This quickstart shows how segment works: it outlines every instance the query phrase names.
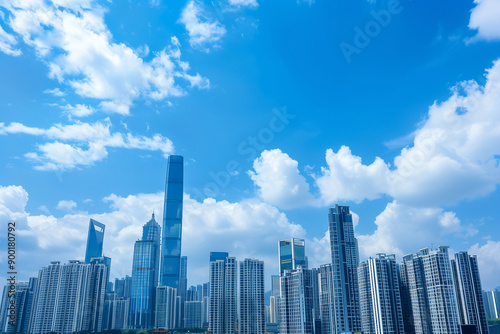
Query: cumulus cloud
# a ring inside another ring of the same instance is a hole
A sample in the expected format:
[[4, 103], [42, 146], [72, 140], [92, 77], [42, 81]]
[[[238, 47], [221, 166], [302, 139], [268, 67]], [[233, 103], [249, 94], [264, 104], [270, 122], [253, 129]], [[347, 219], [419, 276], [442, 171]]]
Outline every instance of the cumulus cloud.
[[[91, 115], [92, 114], [96, 111], [93, 107], [83, 104], [77, 104], [74, 106], [68, 104], [68, 105], [62, 107], [62, 109], [70, 115], [78, 117], [82, 117]], [[58, 96], [60, 95], [55, 95]]]
[[249, 171], [248, 174], [257, 186], [260, 197], [267, 202], [285, 209], [288, 208], [301, 206], [314, 205], [314, 197], [309, 191], [309, 185], [300, 173], [298, 169], [298, 162], [294, 160], [287, 154], [278, 149], [266, 150], [261, 153], [261, 156], [254, 160], [253, 167], [255, 171]]
[[348, 147], [342, 146], [336, 154], [329, 148], [326, 153], [326, 160], [328, 167], [322, 167], [320, 176], [316, 177], [316, 181], [317, 185], [320, 190], [323, 202], [328, 203], [333, 203], [336, 201], [351, 201], [360, 202], [366, 199], [372, 200], [378, 198], [388, 190], [387, 180], [390, 173], [388, 165], [378, 156], [373, 163], [369, 165], [363, 165], [361, 158], [353, 155]]
[[477, 5], [472, 9], [470, 18], [469, 27], [470, 29], [477, 30], [477, 34], [474, 39], [480, 39], [491, 40], [500, 39], [500, 20], [498, 19], [500, 16], [500, 3], [495, 0], [476, 0], [473, 2]]
[[[25, 222], [18, 231], [21, 254], [19, 259], [25, 279], [30, 275], [36, 275], [38, 269], [52, 260], [66, 261], [72, 259], [83, 259], [89, 219], [92, 218], [106, 225], [103, 253], [112, 258], [112, 277], [120, 277], [131, 274], [132, 259], [134, 242], [140, 238], [143, 225], [148, 221], [154, 211], [158, 223], [162, 223], [163, 201], [163, 193], [129, 195], [124, 197], [113, 194], [103, 199], [109, 206], [109, 212], [94, 213], [80, 212], [65, 215], [60, 217], [49, 215], [31, 215], [25, 210], [28, 200], [28, 194], [21, 186], [0, 187], [0, 216], [2, 220], [14, 219]], [[226, 251], [239, 260], [249, 257], [255, 257], [265, 261], [267, 272], [277, 272], [277, 240], [292, 237], [305, 237], [305, 231], [301, 226], [289, 221], [286, 215], [276, 208], [257, 199], [247, 199], [234, 203], [209, 199], [199, 202], [184, 194], [183, 229], [183, 255], [188, 256], [188, 276], [190, 284], [201, 283], [208, 280], [209, 251]]]
[[366, 258], [381, 252], [389, 254], [395, 254], [400, 258], [404, 255], [410, 253], [414, 253], [420, 249], [433, 245], [446, 244], [446, 236], [451, 235], [464, 237], [478, 232], [469, 227], [463, 226], [454, 212], [444, 210], [440, 208], [418, 208], [403, 204], [394, 201], [388, 204], [383, 212], [378, 215], [375, 220], [376, 229], [373, 234], [358, 235], [359, 248], [361, 257]]
[[[209, 80], [197, 74], [188, 74], [186, 64], [181, 58], [180, 45], [174, 36], [172, 43], [164, 49], [155, 53], [152, 61], [145, 61], [139, 54], [145, 55], [145, 47], [135, 50], [122, 43], [113, 42], [113, 37], [104, 20], [105, 9], [91, 0], [85, 1], [52, 1], [30, 2], [17, 0], [0, 2], [9, 15], [6, 22], [15, 34], [22, 38], [26, 44], [34, 48], [39, 58], [49, 66], [49, 76], [61, 83], [70, 86], [79, 96], [99, 100], [102, 111], [128, 115], [135, 98], [144, 97], [160, 100], [165, 98], [186, 95], [185, 89], [181, 85], [187, 80], [192, 87], [209, 88]], [[16, 51], [5, 47], [15, 42], [14, 37], [0, 30], [0, 50], [10, 54]], [[80, 108], [72, 115], [77, 116], [85, 116], [89, 114], [89, 109], [84, 110]], [[190, 77], [198, 78], [199, 84], [194, 85]]]
[[11, 123], [7, 125], [0, 123], [0, 135], [13, 134], [25, 134], [45, 137], [54, 141], [37, 145], [38, 152], [25, 153], [25, 157], [36, 163], [35, 169], [44, 171], [51, 170], [67, 170], [91, 165], [106, 158], [108, 154], [107, 147], [130, 149], [136, 149], [152, 151], [161, 151], [165, 157], [169, 155], [175, 150], [171, 140], [159, 134], [155, 134], [151, 137], [133, 135], [131, 132], [125, 134], [111, 131], [112, 124], [108, 118], [104, 122], [86, 123], [78, 121], [73, 124], [67, 125], [57, 124], [47, 129], [26, 126], [20, 123]]
[[[500, 108], [500, 60], [496, 60], [491, 69], [487, 70], [486, 83], [483, 87], [474, 81], [464, 81], [453, 87], [451, 96], [442, 103], [435, 102], [430, 108], [426, 119], [418, 129], [412, 133], [413, 141], [411, 145], [402, 149], [392, 165], [377, 157], [370, 165], [363, 164], [361, 157], [354, 155], [347, 146], [343, 146], [335, 153], [331, 148], [326, 151], [326, 167], [322, 167], [320, 175], [315, 175], [315, 184], [320, 194], [315, 202], [330, 205], [340, 201], [351, 201], [358, 202], [376, 199], [384, 195], [391, 197], [400, 203], [424, 208], [455, 204], [462, 200], [476, 198], [493, 192], [500, 181]], [[260, 169], [249, 173], [258, 188], [262, 198], [278, 205], [283, 204], [287, 207], [305, 204], [300, 201], [290, 201], [290, 197], [297, 198], [310, 197], [308, 185], [296, 169], [297, 161], [289, 159], [288, 163], [266, 163], [261, 156], [254, 162], [254, 169]], [[292, 182], [288, 182], [288, 173], [293, 174]], [[272, 155], [268, 151], [264, 151], [262, 156]], [[259, 175], [271, 175], [265, 179]]]
[[210, 51], [210, 47], [217, 47], [222, 37], [225, 35], [226, 31], [225, 27], [217, 20], [210, 19], [208, 15], [202, 6], [202, 4], [192, 0], [188, 2], [183, 10], [179, 20], [185, 27], [188, 32], [190, 38], [189, 40], [191, 47], [201, 50], [208, 53]]

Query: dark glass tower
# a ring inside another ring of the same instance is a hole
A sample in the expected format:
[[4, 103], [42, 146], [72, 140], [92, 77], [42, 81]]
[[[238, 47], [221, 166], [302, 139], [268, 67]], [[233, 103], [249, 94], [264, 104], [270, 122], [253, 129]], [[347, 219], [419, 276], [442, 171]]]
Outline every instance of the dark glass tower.
[[285, 270], [294, 270], [300, 267], [307, 269], [307, 259], [305, 255], [305, 241], [302, 239], [293, 238], [285, 240], [279, 240], [279, 271], [282, 276]]
[[183, 156], [170, 155], [168, 159], [166, 179], [162, 233], [161, 252], [161, 259], [159, 285], [171, 287], [178, 289], [179, 287], [181, 263], [181, 247], [182, 225], [183, 187]]
[[160, 236], [160, 227], [154, 218], [154, 213], [151, 220], [143, 226], [143, 232], [142, 239], [135, 242], [132, 273], [132, 284], [130, 306], [130, 320], [129, 324], [131, 328], [140, 329], [148, 329], [153, 327], [154, 323], [154, 316], [153, 312], [155, 304], [155, 294], [158, 281], [159, 256]]
[[85, 258], [85, 263], [89, 263], [93, 257], [102, 257], [103, 243], [104, 233], [105, 229], [105, 225], [93, 219], [90, 219], [88, 234], [87, 244]]
[[354, 229], [349, 207], [336, 205], [335, 208], [329, 208], [329, 226], [332, 261], [332, 270], [334, 290], [333, 300], [335, 305], [335, 324], [337, 333], [361, 331], [357, 268], [359, 264], [359, 259], [357, 239], [354, 236]]

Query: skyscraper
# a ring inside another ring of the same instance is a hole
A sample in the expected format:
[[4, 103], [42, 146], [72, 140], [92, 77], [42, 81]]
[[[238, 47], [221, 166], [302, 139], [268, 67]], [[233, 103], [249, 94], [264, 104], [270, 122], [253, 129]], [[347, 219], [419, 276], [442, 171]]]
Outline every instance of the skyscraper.
[[164, 210], [162, 231], [161, 254], [160, 276], [159, 281], [160, 285], [179, 289], [181, 262], [181, 247], [182, 225], [183, 191], [183, 156], [170, 155], [168, 159], [166, 178], [166, 182], [164, 204]]
[[394, 255], [378, 254], [377, 258], [370, 258], [365, 262], [361, 263], [358, 269], [358, 276], [361, 319], [361, 325], [363, 333], [370, 334], [405, 334], [404, 328], [397, 269], [397, 266]]
[[333, 298], [334, 302], [336, 333], [361, 331], [359, 303], [357, 267], [359, 263], [359, 259], [357, 239], [354, 236], [354, 229], [350, 212], [348, 206], [342, 206], [336, 205], [335, 208], [329, 208], [329, 227], [332, 262], [332, 269], [334, 288], [334, 294]]
[[399, 264], [400, 269], [401, 293], [404, 325], [407, 332], [419, 334], [430, 334], [432, 331], [430, 313], [428, 306], [427, 291], [426, 287], [423, 262], [422, 253], [410, 254], [403, 257], [403, 261]]
[[209, 313], [209, 329], [215, 334], [232, 334], [236, 331], [237, 285], [237, 266], [235, 257], [229, 257], [227, 252], [210, 252], [210, 270], [209, 274], [210, 282]]
[[[459, 315], [450, 259], [448, 253], [448, 247], [444, 246], [440, 246], [437, 250], [431, 250], [427, 248], [422, 249], [417, 253], [404, 256], [400, 269], [401, 274], [403, 295], [408, 294], [410, 298], [412, 308], [411, 315], [413, 322], [413, 326], [415, 334], [461, 334]], [[402, 312], [406, 315], [405, 324], [408, 322], [408, 309]]]
[[101, 257], [103, 250], [103, 242], [105, 229], [105, 225], [93, 219], [90, 219], [89, 226], [85, 259], [85, 263], [90, 263], [92, 257]]
[[299, 268], [294, 270], [285, 270], [280, 277], [280, 283], [281, 285], [279, 303], [279, 330], [280, 334], [314, 334], [313, 304], [311, 276], [311, 270]]
[[240, 261], [239, 281], [240, 289], [240, 296], [239, 327], [239, 334], [265, 334], [265, 322], [264, 281], [264, 262], [256, 259], [245, 259], [244, 261]]
[[481, 284], [477, 260], [477, 256], [469, 256], [467, 252], [459, 252], [455, 254], [455, 259], [451, 260], [452, 264], [452, 269], [456, 292], [461, 325], [475, 325], [477, 334], [487, 334], [489, 333], [484, 304]]
[[130, 314], [129, 327], [136, 329], [148, 329], [153, 327], [154, 321], [155, 293], [158, 281], [159, 261], [160, 235], [160, 226], [156, 221], [153, 214], [151, 220], [146, 223], [143, 227], [142, 239], [135, 242], [132, 271], [132, 286], [130, 304], [129, 308]]
[[305, 254], [305, 241], [302, 239], [293, 238], [285, 240], [279, 240], [279, 267], [280, 275], [284, 274], [284, 270], [289, 270], [296, 269], [299, 267], [307, 268], [307, 260]]
[[321, 308], [321, 334], [335, 334], [336, 332], [334, 305], [333, 292], [333, 285], [332, 264], [326, 264], [320, 266], [319, 270], [320, 278], [320, 289], [319, 293]]

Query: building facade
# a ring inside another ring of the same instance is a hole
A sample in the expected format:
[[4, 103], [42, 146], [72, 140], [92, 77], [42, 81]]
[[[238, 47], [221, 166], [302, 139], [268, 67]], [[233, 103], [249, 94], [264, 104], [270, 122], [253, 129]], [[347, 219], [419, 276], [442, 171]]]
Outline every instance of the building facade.
[[476, 256], [469, 256], [467, 252], [458, 252], [452, 261], [452, 269], [456, 293], [461, 325], [475, 325], [477, 334], [488, 334], [489, 332], [484, 303], [478, 265]]
[[264, 296], [265, 292], [264, 281], [264, 262], [256, 259], [246, 259], [240, 262], [239, 275], [239, 294], [240, 298], [239, 305], [239, 334], [265, 334], [265, 305]]
[[215, 334], [232, 334], [236, 331], [237, 311], [237, 263], [235, 257], [229, 257], [228, 253], [222, 252], [210, 252], [210, 267], [209, 271], [210, 283], [209, 312], [208, 316], [209, 324], [209, 330]]
[[166, 178], [162, 232], [161, 247], [161, 257], [159, 285], [163, 286], [172, 287], [179, 290], [181, 267], [181, 248], [182, 226], [183, 196], [183, 156], [171, 155], [168, 158]]
[[305, 242], [303, 239], [291, 238], [292, 239], [282, 240], [278, 241], [279, 259], [279, 271], [281, 276], [285, 270], [291, 270], [299, 268], [307, 268], [307, 260], [305, 254]]
[[405, 334], [399, 285], [398, 268], [394, 255], [378, 254], [377, 258], [370, 258], [365, 262], [361, 263], [358, 269], [359, 295], [360, 300], [361, 326], [363, 333], [368, 334]]
[[335, 319], [336, 332], [340, 333], [345, 332], [355, 332], [361, 330], [358, 287], [358, 281], [357, 268], [359, 264], [359, 257], [357, 240], [354, 236], [354, 230], [351, 213], [348, 206], [341, 206], [337, 205], [329, 210], [329, 227], [332, 262], [332, 271], [334, 287], [334, 294], [333, 298], [335, 305]]

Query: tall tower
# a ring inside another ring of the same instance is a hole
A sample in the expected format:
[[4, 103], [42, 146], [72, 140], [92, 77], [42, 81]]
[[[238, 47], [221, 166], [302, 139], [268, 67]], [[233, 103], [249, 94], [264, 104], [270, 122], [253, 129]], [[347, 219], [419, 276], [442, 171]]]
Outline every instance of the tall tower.
[[265, 308], [264, 295], [265, 291], [264, 286], [264, 262], [256, 259], [245, 259], [244, 261], [240, 261], [240, 270], [239, 274], [240, 280], [240, 301], [239, 324], [239, 334], [265, 334]]
[[166, 178], [166, 182], [164, 204], [164, 210], [162, 231], [161, 254], [161, 259], [159, 285], [176, 288], [179, 288], [181, 260], [182, 213], [183, 203], [183, 156], [170, 155], [168, 159]]
[[103, 245], [104, 233], [105, 229], [105, 225], [93, 219], [90, 219], [88, 234], [86, 251], [85, 258], [85, 263], [90, 263], [92, 257], [102, 257]]
[[452, 269], [455, 285], [460, 318], [462, 325], [475, 325], [477, 334], [489, 334], [488, 325], [485, 312], [485, 308], [477, 260], [477, 256], [469, 256], [467, 252], [455, 253], [455, 259], [451, 260], [452, 264]]
[[132, 272], [132, 284], [130, 306], [130, 319], [129, 324], [131, 328], [142, 329], [148, 329], [153, 327], [154, 321], [155, 295], [158, 282], [159, 255], [160, 239], [160, 226], [156, 221], [153, 214], [151, 220], [146, 223], [143, 227], [142, 239], [135, 242]]
[[305, 243], [304, 239], [291, 238], [286, 240], [279, 240], [279, 267], [280, 275], [282, 275], [285, 270], [291, 270], [296, 269], [300, 267], [307, 268], [307, 260], [305, 254]]
[[359, 259], [357, 239], [354, 236], [354, 229], [352, 221], [352, 216], [349, 210], [349, 206], [342, 206], [336, 205], [335, 208], [329, 208], [329, 227], [332, 261], [332, 271], [334, 287], [335, 318], [336, 333], [361, 331], [358, 286], [357, 268], [359, 264]]

